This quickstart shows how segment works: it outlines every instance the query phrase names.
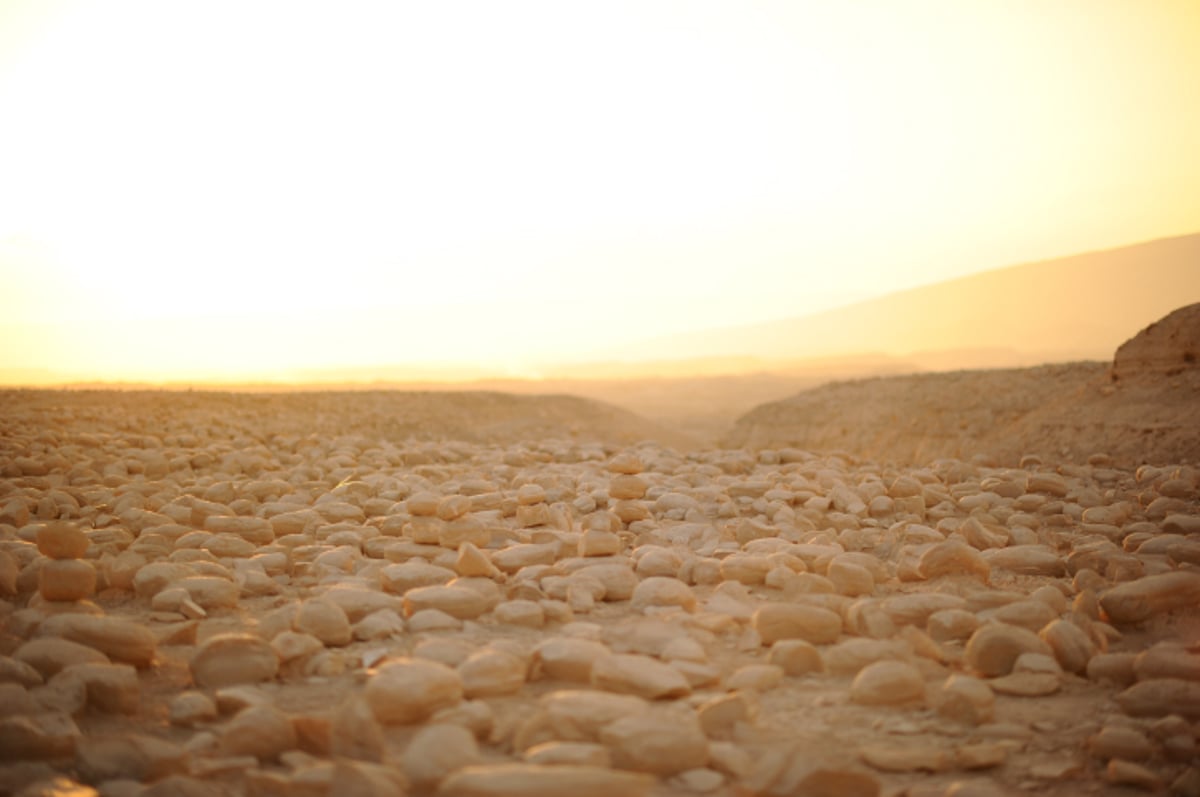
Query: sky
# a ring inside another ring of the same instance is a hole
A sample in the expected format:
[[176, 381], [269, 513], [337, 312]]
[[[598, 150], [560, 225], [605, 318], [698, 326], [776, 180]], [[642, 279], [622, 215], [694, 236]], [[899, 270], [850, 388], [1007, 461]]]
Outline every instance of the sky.
[[256, 379], [314, 370], [404, 363], [429, 370], [476, 367], [506, 375], [535, 375], [548, 363], [594, 360], [636, 341], [687, 331], [797, 316], [982, 270], [1200, 230], [1200, 4], [1192, 0], [1045, 0], [850, 0], [846, 2], [658, 0], [586, 2], [307, 2], [256, 0], [0, 0], [0, 373], [34, 369], [113, 380]]

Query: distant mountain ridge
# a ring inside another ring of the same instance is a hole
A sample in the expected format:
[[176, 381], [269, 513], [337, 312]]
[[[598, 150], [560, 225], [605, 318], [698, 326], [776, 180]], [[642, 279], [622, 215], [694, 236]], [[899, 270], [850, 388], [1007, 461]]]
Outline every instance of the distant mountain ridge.
[[[1107, 358], [1132, 330], [1189, 302], [1200, 300], [1200, 232], [1060, 258], [1005, 267], [902, 291], [816, 314], [757, 324], [704, 330], [649, 340], [623, 351], [640, 358], [705, 356], [710, 358], [752, 356], [766, 361], [838, 356], [871, 352], [902, 356], [955, 349], [1011, 352], [1007, 366]], [[970, 362], [960, 358], [946, 363], [947, 367], [998, 367], [1001, 362]]]

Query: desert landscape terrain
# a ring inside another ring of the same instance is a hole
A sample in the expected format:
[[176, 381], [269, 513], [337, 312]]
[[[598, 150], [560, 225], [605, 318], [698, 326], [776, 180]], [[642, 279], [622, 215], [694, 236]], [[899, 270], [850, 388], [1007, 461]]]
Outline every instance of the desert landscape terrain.
[[765, 376], [694, 376], [674, 426], [659, 382], [642, 382], [643, 400], [660, 388], [661, 411], [651, 419], [597, 398], [478, 390], [201, 390], [5, 389], [0, 399], [0, 793], [28, 795], [576, 795], [995, 797], [1002, 795], [1200, 794], [1200, 305], [1185, 306], [1130, 336], [1110, 360], [834, 380], [731, 417], [729, 405], [698, 421], [704, 386], [755, 393]]

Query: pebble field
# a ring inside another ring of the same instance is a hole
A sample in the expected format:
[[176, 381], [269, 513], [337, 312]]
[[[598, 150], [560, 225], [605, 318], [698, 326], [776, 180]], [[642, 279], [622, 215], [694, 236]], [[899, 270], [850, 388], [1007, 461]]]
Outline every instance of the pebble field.
[[296, 396], [104, 391], [3, 391], [0, 408], [0, 793], [27, 795], [280, 795], [443, 795], [467, 797], [693, 795], [996, 797], [1003, 795], [1200, 794], [1200, 466], [1166, 462], [1127, 468], [1101, 452], [1073, 464], [1031, 455], [1006, 468], [981, 457], [899, 466], [793, 448], [679, 450], [661, 442], [624, 440], [561, 407], [550, 420], [536, 399], [476, 435], [470, 405], [444, 424], [433, 393], [403, 425], [390, 426], [402, 394]]

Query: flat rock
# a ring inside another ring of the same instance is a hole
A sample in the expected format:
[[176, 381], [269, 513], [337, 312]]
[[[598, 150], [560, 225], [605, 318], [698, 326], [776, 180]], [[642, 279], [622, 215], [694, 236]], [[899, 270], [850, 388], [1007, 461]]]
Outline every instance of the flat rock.
[[850, 697], [853, 702], [865, 705], [900, 705], [924, 702], [925, 696], [925, 685], [920, 672], [914, 665], [900, 661], [876, 661], [863, 668], [851, 684]]
[[596, 688], [614, 692], [636, 695], [649, 699], [684, 697], [691, 692], [690, 684], [679, 670], [650, 657], [636, 654], [610, 654], [594, 660], [591, 672], [591, 682]]
[[988, 677], [1007, 675], [1020, 655], [1027, 652], [1043, 653], [1052, 656], [1051, 648], [1036, 634], [1026, 629], [1003, 623], [990, 623], [982, 626], [970, 637], [965, 650], [966, 661], [976, 671]]
[[481, 755], [474, 735], [467, 728], [452, 724], [431, 724], [418, 731], [403, 753], [400, 763], [410, 782], [418, 789], [432, 789], [455, 772], [481, 763]]
[[837, 641], [843, 626], [841, 617], [828, 609], [800, 604], [770, 603], [762, 606], [754, 612], [752, 622], [763, 643], [769, 645], [779, 640], [790, 639], [799, 639], [815, 644], [827, 644]]
[[230, 633], [214, 636], [202, 644], [190, 661], [190, 668], [193, 680], [197, 686], [208, 689], [214, 689], [242, 684], [252, 684], [272, 680], [279, 670], [279, 659], [277, 653], [267, 642], [256, 636], [242, 633]]
[[87, 552], [90, 542], [85, 532], [75, 523], [68, 521], [52, 521], [37, 529], [36, 542], [38, 551], [51, 559], [60, 560], [82, 559]]
[[[43, 679], [47, 680], [66, 667], [87, 663], [110, 663], [109, 657], [93, 647], [66, 639], [51, 637], [45, 637], [30, 640], [22, 644], [13, 654], [13, 660], [36, 671]], [[21, 679], [28, 682], [28, 674]]]
[[1101, 594], [1099, 600], [1105, 615], [1115, 624], [1135, 624], [1143, 622], [1154, 616], [1178, 609], [1193, 608], [1200, 604], [1200, 572], [1177, 571], [1146, 576], [1114, 587]]
[[232, 756], [253, 756], [264, 762], [275, 761], [285, 752], [296, 748], [298, 740], [291, 718], [273, 706], [264, 704], [245, 708], [226, 724], [220, 735], [220, 749], [224, 754]]
[[597, 767], [565, 765], [544, 766], [533, 764], [495, 764], [466, 767], [447, 778], [438, 789], [438, 794], [447, 797], [559, 797], [566, 794], [575, 797], [612, 797], [616, 795], [631, 797], [646, 797], [657, 782], [649, 775]]
[[385, 725], [414, 723], [423, 721], [439, 710], [457, 705], [463, 698], [463, 682], [458, 672], [440, 663], [419, 659], [400, 658], [386, 663], [374, 671], [367, 682], [364, 694], [377, 719]]
[[1195, 720], [1200, 718], [1200, 682], [1171, 678], [1157, 678], [1138, 682], [1116, 696], [1117, 703], [1126, 714], [1137, 717], [1158, 717], [1176, 714]]
[[113, 660], [130, 664], [140, 668], [148, 667], [153, 663], [157, 649], [157, 641], [153, 633], [142, 624], [123, 618], [77, 614], [64, 614], [47, 618], [38, 629], [39, 635], [45, 637], [61, 637], [98, 650]]
[[704, 766], [708, 763], [708, 739], [694, 713], [688, 712], [649, 712], [621, 718], [603, 728], [600, 733], [600, 741], [611, 751], [614, 767], [665, 776]]

